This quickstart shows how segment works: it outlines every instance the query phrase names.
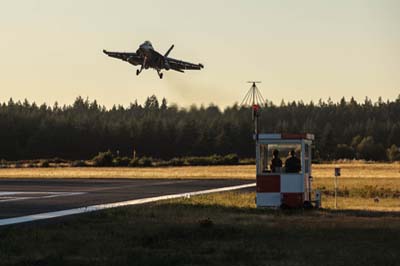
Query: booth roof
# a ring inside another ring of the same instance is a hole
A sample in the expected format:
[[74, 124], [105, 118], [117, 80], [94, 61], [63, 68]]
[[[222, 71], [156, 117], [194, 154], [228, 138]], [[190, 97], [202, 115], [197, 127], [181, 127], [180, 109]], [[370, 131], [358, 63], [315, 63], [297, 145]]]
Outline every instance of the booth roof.
[[262, 133], [258, 135], [258, 139], [261, 140], [265, 140], [272, 139], [270, 140], [289, 139], [301, 139], [314, 140], [314, 135], [309, 133], [300, 133], [296, 134], [292, 133], [280, 133], [282, 134], [276, 133]]

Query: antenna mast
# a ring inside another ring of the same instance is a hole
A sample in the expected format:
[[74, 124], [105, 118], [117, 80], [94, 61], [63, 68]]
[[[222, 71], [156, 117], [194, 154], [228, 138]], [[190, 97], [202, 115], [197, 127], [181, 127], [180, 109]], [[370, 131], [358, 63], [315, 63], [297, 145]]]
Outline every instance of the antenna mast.
[[247, 107], [251, 107], [252, 109], [252, 120], [254, 123], [254, 131], [256, 139], [257, 141], [258, 137], [259, 123], [260, 108], [264, 107], [266, 102], [256, 85], [257, 84], [261, 83], [261, 81], [250, 81], [246, 82], [253, 84], [246, 94], [242, 101], [241, 106]]

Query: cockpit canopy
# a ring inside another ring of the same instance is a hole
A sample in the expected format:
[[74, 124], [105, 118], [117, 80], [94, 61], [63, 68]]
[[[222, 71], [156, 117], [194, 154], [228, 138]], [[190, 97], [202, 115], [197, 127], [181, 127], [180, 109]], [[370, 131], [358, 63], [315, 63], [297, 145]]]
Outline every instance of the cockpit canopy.
[[142, 45], [140, 45], [141, 48], [152, 49], [153, 49], [152, 43], [150, 41], [146, 40]]

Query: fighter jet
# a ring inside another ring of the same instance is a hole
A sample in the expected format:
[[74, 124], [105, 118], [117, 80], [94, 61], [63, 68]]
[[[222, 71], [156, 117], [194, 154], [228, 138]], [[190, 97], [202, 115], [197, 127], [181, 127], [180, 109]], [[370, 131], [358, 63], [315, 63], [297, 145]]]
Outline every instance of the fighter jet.
[[104, 50], [102, 51], [107, 55], [125, 61], [135, 66], [140, 65], [140, 69], [137, 69], [136, 75], [138, 75], [145, 69], [152, 68], [156, 70], [161, 80], [163, 77], [162, 70], [173, 70], [184, 73], [184, 70], [199, 70], [205, 67], [201, 64], [195, 64], [175, 59], [168, 57], [168, 56], [174, 47], [174, 45], [171, 46], [167, 52], [163, 55], [156, 51], [153, 47], [150, 41], [146, 41], [140, 45], [136, 53], [122, 52], [112, 52]]

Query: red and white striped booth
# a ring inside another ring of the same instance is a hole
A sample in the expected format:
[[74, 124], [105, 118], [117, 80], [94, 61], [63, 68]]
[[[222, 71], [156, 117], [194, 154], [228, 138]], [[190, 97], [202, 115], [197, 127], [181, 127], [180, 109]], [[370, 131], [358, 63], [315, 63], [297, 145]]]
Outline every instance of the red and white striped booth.
[[[306, 206], [311, 204], [311, 146], [315, 136], [312, 134], [259, 134], [256, 138], [256, 166], [257, 170], [256, 201], [257, 207], [290, 207], [294, 208]], [[294, 151], [295, 155], [299, 160], [301, 164], [295, 172], [289, 166], [289, 160], [286, 166], [286, 161], [291, 151]], [[282, 163], [282, 167], [274, 167], [270, 164], [273, 157], [273, 151], [278, 150], [280, 160]]]

